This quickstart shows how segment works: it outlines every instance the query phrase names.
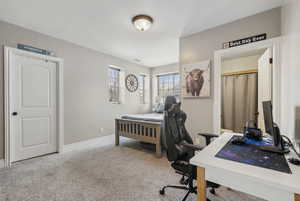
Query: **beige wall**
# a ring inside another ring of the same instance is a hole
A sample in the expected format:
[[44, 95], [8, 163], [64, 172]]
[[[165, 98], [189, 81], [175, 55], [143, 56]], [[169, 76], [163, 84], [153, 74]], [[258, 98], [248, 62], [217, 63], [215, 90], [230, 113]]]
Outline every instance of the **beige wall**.
[[[120, 114], [129, 113], [133, 113], [148, 112], [150, 108], [150, 103], [143, 105], [139, 103], [138, 92], [133, 93], [125, 92], [125, 102], [122, 104], [112, 104], [108, 102], [107, 66], [111, 64], [124, 68], [126, 73], [133, 73], [137, 75], [142, 72], [150, 76], [150, 69], [135, 64], [76, 45], [16, 26], [0, 21], [0, 98], [0, 126], [0, 158], [3, 158], [4, 148], [3, 108], [3, 46], [16, 47], [17, 43], [22, 43], [54, 51], [57, 56], [64, 59], [65, 114], [65, 144], [72, 143], [114, 133], [114, 117]], [[104, 129], [103, 133], [100, 132], [100, 128]]]
[[282, 84], [281, 89], [282, 96], [281, 97], [281, 125], [282, 132], [286, 135], [288, 135], [292, 138], [296, 138], [300, 143], [300, 92], [299, 88], [300, 84], [300, 25], [299, 21], [300, 17], [300, 1], [296, 0], [289, 0], [291, 1], [286, 1], [288, 4], [282, 7], [282, 34], [283, 38], [282, 53], [282, 65], [281, 80]]
[[241, 57], [235, 58], [223, 60], [222, 63], [221, 72], [224, 73], [230, 73], [234, 72], [251, 70], [259, 68], [258, 67], [258, 61], [261, 56], [262, 55], [251, 55], [253, 56]]
[[[268, 38], [276, 37], [281, 35], [281, 9], [277, 8], [272, 10], [242, 19], [228, 24], [222, 25], [212, 29], [181, 38], [180, 41], [180, 65], [209, 59], [213, 60], [214, 51], [222, 48], [222, 44], [225, 42], [250, 36], [263, 33], [267, 33]], [[183, 110], [188, 114], [187, 127], [191, 133], [204, 132], [212, 132], [213, 124], [213, 95], [212, 98], [198, 99], [183, 99]], [[213, 61], [212, 63], [212, 75], [211, 80], [213, 80]], [[212, 81], [212, 95], [213, 93], [213, 88], [214, 84]]]
[[177, 63], [173, 63], [175, 64], [171, 64], [159, 66], [152, 68], [151, 67], [151, 71], [152, 75], [162, 74], [166, 73], [175, 72], [179, 72], [179, 64]]

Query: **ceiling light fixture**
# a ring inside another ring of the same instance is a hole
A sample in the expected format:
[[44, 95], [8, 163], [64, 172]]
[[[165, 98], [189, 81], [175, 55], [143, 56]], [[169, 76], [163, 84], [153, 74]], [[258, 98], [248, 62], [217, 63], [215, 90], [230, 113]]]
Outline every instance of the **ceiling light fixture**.
[[136, 29], [137, 29], [142, 32], [146, 31], [152, 26], [153, 22], [153, 21], [152, 17], [151, 17], [147, 15], [138, 15], [132, 18], [132, 22]]

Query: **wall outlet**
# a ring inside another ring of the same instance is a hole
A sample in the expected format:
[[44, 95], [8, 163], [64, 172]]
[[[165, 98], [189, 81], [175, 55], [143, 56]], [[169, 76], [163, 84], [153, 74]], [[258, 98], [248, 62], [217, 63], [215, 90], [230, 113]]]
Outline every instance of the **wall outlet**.
[[104, 128], [100, 128], [99, 131], [101, 133], [105, 132], [104, 131]]

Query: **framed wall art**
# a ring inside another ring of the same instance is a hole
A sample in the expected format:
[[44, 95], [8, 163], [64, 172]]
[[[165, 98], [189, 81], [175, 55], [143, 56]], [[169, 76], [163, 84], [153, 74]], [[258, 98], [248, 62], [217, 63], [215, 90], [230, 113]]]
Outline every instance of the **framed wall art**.
[[182, 94], [183, 98], [206, 98], [211, 96], [211, 81], [210, 64], [210, 60], [206, 60], [206, 61], [197, 62], [197, 63], [186, 64], [182, 65]]

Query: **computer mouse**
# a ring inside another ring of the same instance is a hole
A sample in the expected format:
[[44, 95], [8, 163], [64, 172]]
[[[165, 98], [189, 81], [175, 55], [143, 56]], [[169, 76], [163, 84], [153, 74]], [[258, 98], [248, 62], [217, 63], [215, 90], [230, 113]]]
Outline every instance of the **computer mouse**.
[[287, 160], [291, 163], [295, 165], [300, 166], [300, 160], [296, 158], [290, 158]]
[[233, 139], [231, 142], [232, 144], [237, 145], [245, 145], [246, 143], [244, 139], [242, 138], [235, 138], [237, 139]]

